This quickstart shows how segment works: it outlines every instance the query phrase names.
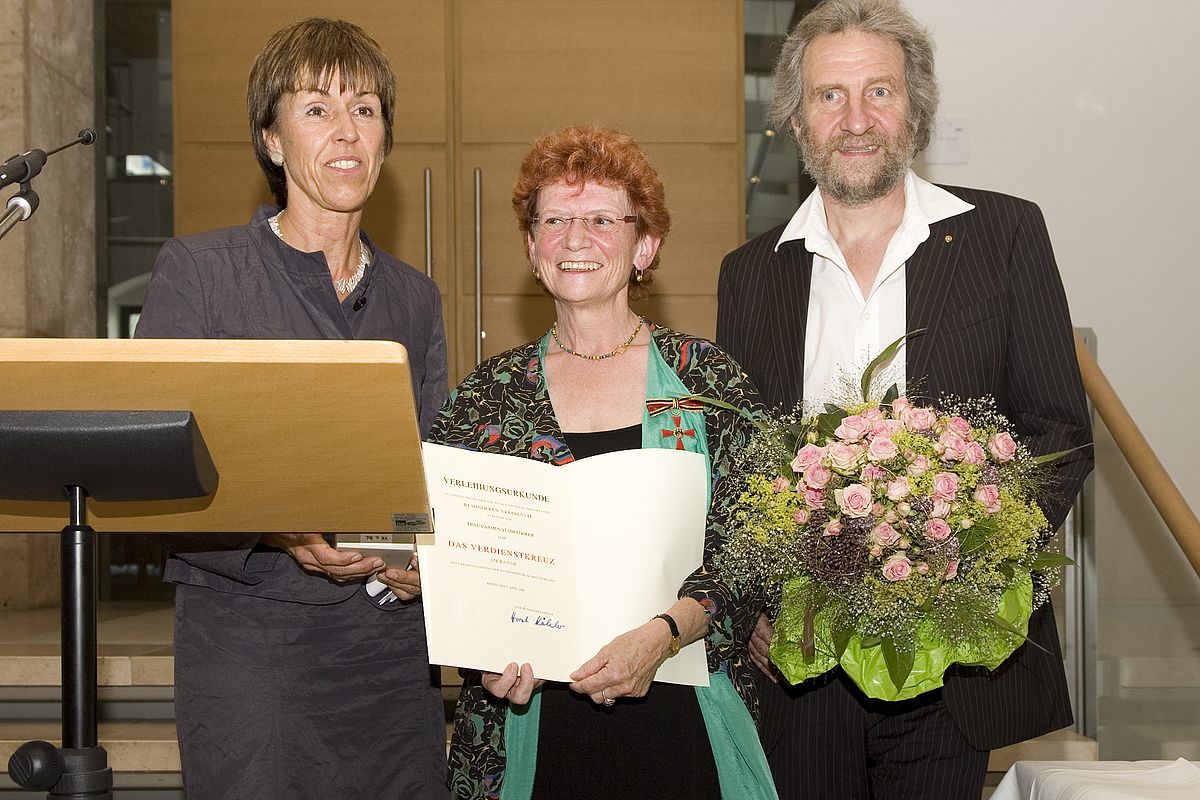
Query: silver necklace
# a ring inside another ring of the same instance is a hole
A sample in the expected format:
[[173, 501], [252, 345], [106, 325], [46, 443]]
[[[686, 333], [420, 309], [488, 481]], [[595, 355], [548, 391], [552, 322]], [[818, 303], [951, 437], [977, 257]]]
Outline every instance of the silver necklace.
[[[359, 239], [360, 248], [358, 268], [354, 274], [348, 278], [332, 279], [333, 286], [340, 295], [349, 295], [357, 286], [365, 274], [365, 270], [370, 262], [370, 254], [364, 242]], [[279, 222], [282, 211], [268, 219], [269, 226], [273, 232], [281, 241], [285, 241], [282, 234]]]

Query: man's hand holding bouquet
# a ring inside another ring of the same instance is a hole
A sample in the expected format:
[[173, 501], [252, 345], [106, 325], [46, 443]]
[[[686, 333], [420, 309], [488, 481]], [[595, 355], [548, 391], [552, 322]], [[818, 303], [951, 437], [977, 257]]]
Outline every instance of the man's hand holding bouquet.
[[1057, 570], [1071, 561], [1045, 549], [1053, 533], [1035, 500], [1048, 481], [1044, 465], [1064, 454], [1032, 455], [1013, 434], [1012, 427], [990, 399], [944, 400], [937, 409], [912, 403], [893, 386], [878, 400], [867, 399], [874, 372], [897, 353], [901, 339], [869, 364], [859, 384], [861, 400], [804, 418], [795, 415], [758, 421], [759, 431], [741, 457], [739, 472], [730, 479], [742, 481], [742, 493], [728, 523], [732, 532], [720, 562], [726, 578], [742, 586], [761, 588], [777, 614], [770, 656], [788, 682], [797, 683], [840, 666], [868, 696], [888, 700], [906, 699], [941, 686], [944, 672], [954, 663], [997, 668], [1025, 639], [1030, 613], [1044, 601]]

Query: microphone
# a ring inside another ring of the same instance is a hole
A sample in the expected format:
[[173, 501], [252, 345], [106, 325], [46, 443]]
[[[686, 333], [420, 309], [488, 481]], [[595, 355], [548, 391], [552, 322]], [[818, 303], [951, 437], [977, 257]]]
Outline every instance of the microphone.
[[15, 183], [27, 183], [39, 174], [49, 156], [77, 144], [90, 145], [96, 141], [96, 134], [93, 128], [85, 128], [79, 132], [76, 139], [51, 150], [32, 149], [24, 153], [10, 157], [0, 167], [0, 188]]
[[39, 149], [34, 149], [22, 154], [11, 156], [0, 168], [0, 188], [15, 183], [27, 183], [39, 174], [47, 159], [47, 153]]

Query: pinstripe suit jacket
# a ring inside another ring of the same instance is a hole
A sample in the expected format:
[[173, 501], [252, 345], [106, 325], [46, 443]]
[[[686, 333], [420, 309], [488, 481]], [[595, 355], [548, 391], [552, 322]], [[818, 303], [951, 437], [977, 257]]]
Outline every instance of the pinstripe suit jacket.
[[[1080, 447], [1091, 442], [1090, 422], [1075, 355], [1068, 306], [1041, 211], [1034, 203], [998, 193], [943, 186], [976, 209], [930, 225], [930, 235], [906, 263], [907, 331], [926, 330], [908, 341], [906, 370], [911, 396], [931, 400], [948, 393], [964, 398], [992, 395], [1021, 438], [1037, 454]], [[788, 241], [775, 251], [782, 226], [753, 239], [724, 258], [719, 279], [717, 341], [741, 364], [768, 404], [789, 409], [803, 399], [803, 360], [812, 258], [802, 241]], [[947, 678], [943, 695], [951, 715], [972, 746], [989, 750], [1067, 726], [1073, 722], [1053, 617], [1048, 607], [1034, 614], [1029, 635], [1049, 652], [1025, 644], [992, 674], [983, 668], [957, 668]], [[1052, 526], [1060, 526], [1093, 463], [1090, 447], [1057, 465], [1056, 483], [1041, 501]]]

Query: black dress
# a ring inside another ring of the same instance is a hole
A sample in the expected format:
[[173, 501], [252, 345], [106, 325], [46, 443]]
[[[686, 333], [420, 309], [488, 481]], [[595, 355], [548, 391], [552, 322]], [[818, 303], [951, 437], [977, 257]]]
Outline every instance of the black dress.
[[[546, 683], [542, 689], [536, 772], [532, 797], [536, 800], [627, 798], [687, 798], [691, 800], [720, 800], [719, 779], [694, 687], [654, 682], [645, 698], [620, 698], [613, 707], [603, 708], [559, 683]], [[590, 433], [564, 433], [568, 447], [577, 459], [614, 451], [641, 448], [641, 426], [637, 425], [626, 428]], [[621, 487], [625, 491], [645, 491], [646, 487]]]

